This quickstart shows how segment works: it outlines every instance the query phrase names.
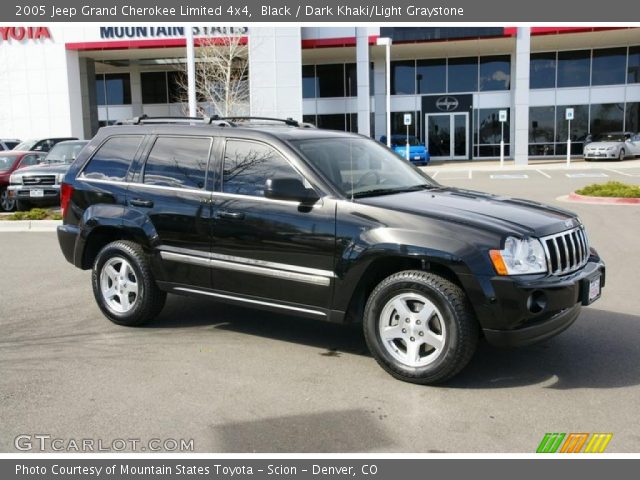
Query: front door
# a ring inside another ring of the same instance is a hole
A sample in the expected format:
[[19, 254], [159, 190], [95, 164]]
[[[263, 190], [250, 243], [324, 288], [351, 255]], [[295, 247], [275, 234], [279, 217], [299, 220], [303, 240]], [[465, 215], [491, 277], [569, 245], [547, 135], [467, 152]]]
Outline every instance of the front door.
[[325, 316], [330, 304], [334, 273], [335, 229], [335, 201], [324, 199], [309, 207], [294, 201], [273, 200], [264, 196], [265, 183], [268, 178], [301, 176], [283, 155], [270, 146], [260, 142], [228, 138], [224, 149], [222, 183], [213, 194], [212, 265], [212, 284], [214, 289], [251, 304], [256, 303], [297, 313]]
[[426, 136], [427, 138], [429, 151], [432, 159], [441, 160], [457, 160], [468, 159], [469, 155], [468, 145], [469, 133], [469, 114], [466, 112], [462, 113], [430, 113], [425, 115]]

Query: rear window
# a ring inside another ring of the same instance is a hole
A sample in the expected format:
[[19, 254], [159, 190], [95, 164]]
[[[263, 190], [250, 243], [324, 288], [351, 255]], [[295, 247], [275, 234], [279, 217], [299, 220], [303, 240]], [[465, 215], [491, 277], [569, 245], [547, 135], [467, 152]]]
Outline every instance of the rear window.
[[85, 178], [105, 180], [121, 181], [125, 179], [129, 167], [144, 137], [140, 135], [111, 137], [101, 146], [88, 163], [83, 172]]
[[145, 165], [143, 183], [148, 184], [181, 188], [203, 189], [205, 185], [207, 167], [212, 140], [208, 138], [196, 137], [159, 137], [154, 143]]

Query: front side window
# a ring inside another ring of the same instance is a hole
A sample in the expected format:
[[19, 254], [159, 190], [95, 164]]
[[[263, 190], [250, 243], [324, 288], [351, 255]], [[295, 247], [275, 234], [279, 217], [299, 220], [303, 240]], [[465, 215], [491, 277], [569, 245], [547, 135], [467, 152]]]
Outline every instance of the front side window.
[[160, 136], [155, 142], [150, 152], [145, 165], [143, 180], [145, 184], [183, 188], [201, 189], [205, 187], [207, 168], [212, 140], [208, 138], [188, 137], [164, 137]]
[[128, 169], [144, 137], [141, 135], [130, 135], [126, 136], [118, 136], [109, 138], [97, 151], [88, 163], [83, 172], [83, 177], [93, 179], [103, 180], [122, 181], [125, 179]]
[[274, 149], [261, 143], [237, 140], [227, 140], [224, 158], [223, 180], [222, 191], [227, 193], [260, 197], [264, 196], [264, 189], [266, 181], [271, 178], [294, 177], [300, 177], [296, 170]]

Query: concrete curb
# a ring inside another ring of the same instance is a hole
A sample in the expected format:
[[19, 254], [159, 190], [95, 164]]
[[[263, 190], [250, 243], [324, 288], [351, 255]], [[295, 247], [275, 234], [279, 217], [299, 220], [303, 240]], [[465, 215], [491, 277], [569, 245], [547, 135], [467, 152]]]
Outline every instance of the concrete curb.
[[587, 203], [598, 204], [632, 205], [640, 205], [640, 198], [607, 197], [586, 196], [571, 192], [568, 197], [570, 201]]
[[8, 220], [0, 221], [0, 233], [31, 232], [55, 232], [58, 226], [62, 224], [62, 221], [58, 220], [20, 220], [16, 221]]

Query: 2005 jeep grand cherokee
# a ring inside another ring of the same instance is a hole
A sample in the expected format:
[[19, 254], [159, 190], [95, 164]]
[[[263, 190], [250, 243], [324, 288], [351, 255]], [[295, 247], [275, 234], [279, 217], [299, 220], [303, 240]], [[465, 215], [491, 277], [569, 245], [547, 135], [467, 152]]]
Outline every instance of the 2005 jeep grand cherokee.
[[66, 259], [77, 267], [92, 270], [92, 286], [98, 306], [111, 321], [128, 327], [152, 320], [162, 310], [167, 293], [210, 296], [215, 299], [334, 322], [361, 322], [371, 354], [391, 375], [409, 382], [431, 384], [451, 378], [470, 361], [480, 336], [496, 345], [522, 345], [549, 338], [573, 324], [583, 307], [599, 298], [605, 277], [605, 266], [589, 243], [584, 227], [575, 214], [542, 204], [442, 186], [374, 140], [354, 134], [310, 128], [290, 120], [276, 122], [265, 119], [154, 119], [142, 117], [121, 125], [101, 129], [71, 167], [60, 190], [64, 221], [58, 229], [59, 242]]

